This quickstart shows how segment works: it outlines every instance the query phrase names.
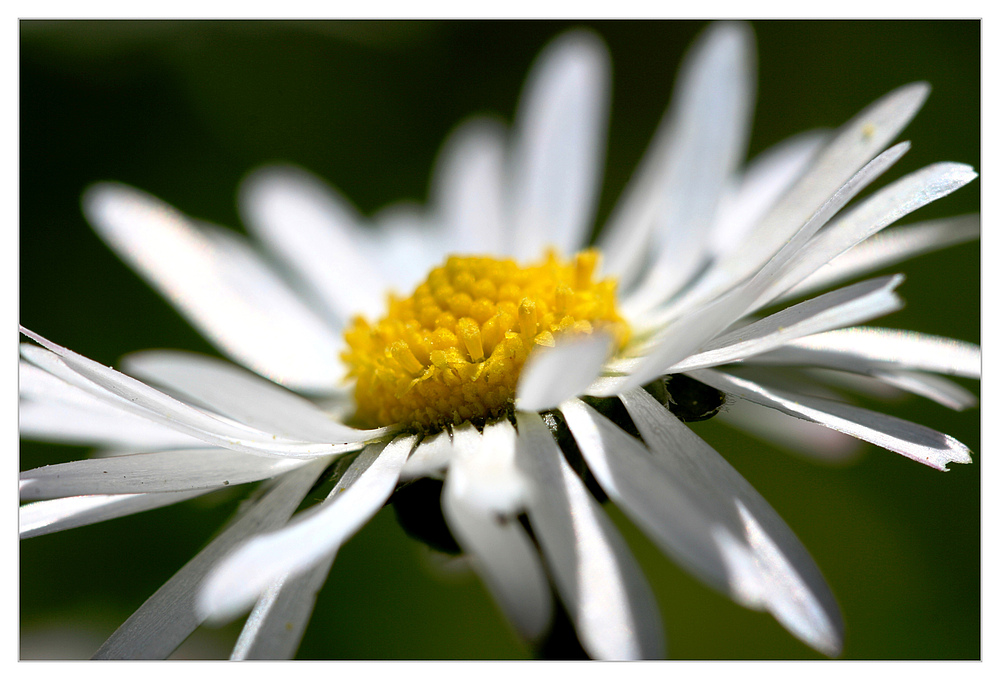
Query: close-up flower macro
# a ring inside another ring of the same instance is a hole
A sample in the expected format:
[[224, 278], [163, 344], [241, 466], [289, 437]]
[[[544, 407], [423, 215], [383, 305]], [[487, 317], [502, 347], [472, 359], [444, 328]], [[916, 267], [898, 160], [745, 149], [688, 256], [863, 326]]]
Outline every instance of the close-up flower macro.
[[980, 658], [979, 23], [975, 21], [611, 22], [26, 22], [21, 22], [20, 481], [20, 658], [445, 659], [973, 659]]

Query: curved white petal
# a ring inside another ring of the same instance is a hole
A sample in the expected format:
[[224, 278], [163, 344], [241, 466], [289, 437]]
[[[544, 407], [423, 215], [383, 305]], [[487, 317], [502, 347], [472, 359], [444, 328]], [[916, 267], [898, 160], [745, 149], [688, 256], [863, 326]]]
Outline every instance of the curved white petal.
[[529, 520], [539, 542], [561, 598], [573, 622], [580, 642], [590, 656], [600, 659], [658, 658], [664, 654], [664, 639], [656, 603], [648, 584], [620, 535], [580, 480], [563, 459], [557, 444], [537, 414], [518, 412], [517, 467], [531, 481], [532, 487], [527, 506]]
[[250, 426], [288, 439], [322, 442], [338, 442], [352, 439], [357, 431], [335, 421], [311, 402], [287, 390], [227, 362], [196, 353], [164, 350], [156, 350], [129, 354], [121, 361], [125, 371], [142, 379], [161, 385], [218, 413]]
[[[713, 337], [754, 309], [754, 305], [782, 267], [792, 260], [813, 235], [844, 205], [867, 185], [899, 159], [909, 146], [904, 143], [887, 150], [865, 166], [825, 202], [816, 211], [790, 238], [774, 246], [779, 249], [748, 281], [719, 294], [736, 281], [733, 276], [745, 262], [739, 259], [736, 264], [723, 262], [704, 281], [704, 287], [697, 285], [676, 305], [670, 305], [656, 314], [642, 313], [642, 300], [634, 299], [622, 305], [629, 318], [642, 319], [645, 326], [656, 330], [656, 335], [647, 353], [621, 382], [618, 391], [633, 389], [656, 377], [663, 369], [685, 358]], [[710, 303], [694, 306], [694, 302], [704, 298], [711, 299]]]
[[523, 368], [517, 387], [516, 409], [528, 411], [538, 411], [554, 408], [565, 400], [581, 394], [598, 376], [611, 351], [612, 339], [606, 334], [597, 333], [592, 335], [566, 338], [557, 343], [554, 347], [535, 347]]
[[[865, 185], [886, 168], [869, 164], [914, 116], [927, 97], [930, 88], [924, 83], [916, 83], [899, 88], [878, 100], [842, 126], [831, 140], [817, 155], [810, 168], [783, 197], [754, 230], [745, 242], [719, 265], [731, 280], [738, 280], [762, 266], [805, 224], [815, 219], [813, 215], [822, 209], [835, 194], [843, 192], [842, 186], [864, 180], [861, 184]], [[866, 164], [879, 172], [870, 172], [852, 180]]]
[[798, 297], [814, 291], [826, 289], [838, 282], [906, 260], [927, 252], [977, 239], [980, 235], [980, 215], [975, 214], [924, 222], [885, 230], [838, 256], [785, 293], [782, 298]]
[[730, 591], [740, 602], [770, 611], [791, 633], [827, 655], [838, 655], [843, 642], [843, 624], [838, 607], [819, 570], [806, 550], [785, 523], [761, 496], [714, 450], [643, 390], [635, 390], [622, 396], [622, 401], [657, 461], [672, 479], [700, 496], [719, 524], [712, 533], [727, 567]]
[[297, 459], [268, 458], [222, 449], [188, 449], [151, 453], [143, 453], [75, 461], [38, 468], [20, 473], [19, 492], [21, 500], [34, 500], [91, 494], [124, 494], [154, 492], [171, 492], [213, 488], [256, 481], [282, 474], [302, 465], [305, 461]]
[[18, 408], [18, 431], [21, 438], [34, 440], [106, 448], [114, 450], [146, 451], [203, 446], [203, 442], [193, 437], [123, 411], [92, 410], [49, 401], [21, 401]]
[[781, 412], [740, 398], [730, 397], [727, 401], [725, 407], [716, 417], [723, 423], [773, 445], [810, 459], [833, 463], [847, 462], [857, 457], [863, 446], [862, 442], [850, 436], [815, 423], [787, 415]]
[[224, 352], [264, 376], [296, 388], [323, 391], [338, 384], [344, 373], [337, 354], [343, 343], [333, 328], [319, 318], [236, 234], [203, 229], [166, 204], [145, 193], [121, 184], [103, 183], [89, 188], [83, 197], [84, 212], [98, 234], [125, 260]]
[[99, 364], [54, 343], [22, 327], [21, 332], [40, 343], [44, 348], [21, 344], [21, 355], [32, 363], [109, 404], [187, 434], [211, 444], [234, 450], [276, 457], [287, 456], [303, 458], [331, 455], [358, 449], [367, 441], [387, 434], [389, 430], [354, 431], [353, 442], [338, 444], [302, 442], [280, 438], [227, 420], [221, 420], [170, 397], [132, 378]]
[[939, 470], [946, 471], [949, 463], [972, 463], [968, 447], [953, 438], [920, 425], [839, 402], [776, 389], [738, 377], [709, 369], [690, 372], [692, 377], [715, 388], [781, 411], [787, 414], [813, 421], [895, 452]]
[[708, 256], [712, 227], [724, 195], [734, 181], [737, 168], [744, 160], [752, 116], [755, 85], [752, 32], [743, 24], [719, 24], [708, 29], [702, 59], [688, 86], [681, 89], [669, 153], [654, 191], [658, 202], [653, 215], [651, 263], [638, 288], [629, 295], [637, 299], [667, 300], [687, 284], [704, 265]]
[[794, 340], [781, 348], [750, 358], [751, 363], [798, 365], [831, 368], [855, 372], [869, 372], [873, 370], [902, 369], [914, 369], [978, 379], [982, 371], [981, 347], [968, 342], [899, 329], [871, 327], [854, 327], [825, 332]]
[[735, 189], [725, 196], [716, 218], [711, 226], [708, 246], [713, 257], [717, 258], [740, 245], [749, 235], [751, 231], [798, 178], [803, 174], [818, 151], [828, 138], [828, 131], [810, 131], [787, 139], [764, 151], [749, 164]]
[[325, 305], [327, 311], [342, 322], [357, 314], [381, 310], [384, 304], [385, 282], [360, 248], [361, 239], [375, 239], [377, 235], [359, 224], [359, 219], [351, 206], [322, 181], [303, 170], [288, 166], [270, 166], [256, 171], [245, 179], [240, 189], [240, 213], [247, 227], [296, 274]]
[[424, 207], [412, 202], [405, 201], [392, 204], [378, 211], [371, 219], [375, 226], [371, 237], [360, 242], [367, 257], [378, 269], [385, 286], [377, 306], [362, 311], [369, 318], [377, 317], [388, 308], [386, 294], [390, 292], [406, 296], [424, 280], [431, 269], [442, 264], [448, 254], [454, 253], [453, 246], [434, 217], [427, 215]]
[[325, 462], [316, 461], [285, 475], [240, 515], [157, 591], [115, 631], [94, 655], [94, 659], [165, 659], [206, 619], [196, 608], [196, 600], [200, 587], [213, 568], [228, 552], [251, 536], [280, 527], [286, 522], [325, 467]]
[[[521, 635], [530, 640], [537, 640], [548, 629], [553, 612], [550, 588], [535, 547], [516, 517], [524, 498], [525, 484], [514, 465], [515, 434], [509, 422], [502, 421], [486, 428], [477, 448], [462, 448], [450, 466], [441, 499], [443, 513], [457, 542], [472, 559], [472, 566], [483, 579], [497, 603]], [[498, 486], [511, 488], [498, 496]]]
[[248, 617], [231, 655], [231, 660], [278, 660], [291, 659], [297, 650], [313, 610], [318, 593], [326, 580], [333, 562], [332, 556], [297, 577], [282, 577], [265, 591]]
[[866, 321], [896, 311], [902, 307], [902, 302], [893, 290], [903, 282], [902, 274], [863, 282], [834, 291], [793, 306], [715, 339], [700, 352], [670, 367], [669, 372], [678, 372], [732, 362], [779, 347], [794, 339]]
[[962, 187], [978, 176], [969, 165], [954, 163], [938, 163], [906, 176], [877, 192], [846, 214], [832, 222], [805, 246], [792, 262], [788, 263], [754, 306], [763, 306], [800, 282], [838, 256], [907, 214]]
[[500, 123], [487, 118], [474, 118], [460, 125], [447, 139], [439, 155], [433, 176], [432, 195], [434, 207], [442, 226], [449, 253], [464, 254], [512, 255], [512, 239], [507, 230], [503, 192], [506, 132]]
[[414, 443], [413, 437], [399, 437], [387, 445], [377, 444], [367, 447], [353, 463], [323, 504], [303, 513], [281, 530], [255, 537], [232, 552], [216, 567], [206, 581], [199, 595], [198, 608], [204, 615], [219, 621], [229, 619], [246, 610], [278, 579], [302, 573], [322, 560], [333, 556], [345, 542], [375, 515], [392, 493], [403, 465]]
[[150, 493], [103, 495], [91, 494], [30, 503], [19, 507], [19, 537], [23, 539], [96, 523], [141, 512], [147, 510], [174, 504], [209, 492], [215, 489], [199, 489], [194, 491], [148, 494]]
[[466, 422], [450, 431], [445, 430], [425, 438], [417, 445], [401, 471], [400, 480], [407, 481], [423, 477], [442, 477], [445, 471], [458, 454], [464, 450], [477, 450], [481, 445], [482, 434], [470, 423]]
[[975, 395], [956, 383], [940, 376], [908, 371], [891, 370], [887, 371], [876, 370], [869, 373], [875, 379], [903, 390], [932, 400], [954, 410], [962, 410], [976, 406], [979, 402]]
[[542, 256], [545, 246], [553, 245], [561, 252], [574, 252], [584, 245], [596, 205], [603, 168], [608, 113], [609, 61], [606, 49], [595, 35], [580, 30], [558, 38], [542, 52], [527, 79], [512, 135], [512, 157], [509, 172], [509, 208], [516, 256], [524, 261]]
[[629, 288], [641, 271], [652, 245], [663, 245], [676, 271], [667, 272], [663, 281], [649, 282], [649, 286], [666, 285], [672, 293], [699, 267], [709, 232], [709, 226], [719, 201], [739, 163], [743, 161], [753, 107], [755, 82], [752, 32], [743, 24], [723, 23], [710, 26], [685, 58], [670, 106], [658, 128], [655, 137], [599, 240], [608, 272], [618, 277], [623, 288]]

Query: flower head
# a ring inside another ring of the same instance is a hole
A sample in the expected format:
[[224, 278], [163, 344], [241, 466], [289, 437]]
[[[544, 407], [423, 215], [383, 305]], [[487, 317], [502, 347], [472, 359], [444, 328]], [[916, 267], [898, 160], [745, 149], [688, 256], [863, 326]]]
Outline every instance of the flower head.
[[[585, 652], [595, 658], [659, 657], [665, 652], [659, 612], [644, 576], [600, 502], [606, 497], [690, 574], [744, 606], [769, 612], [797, 638], [825, 654], [838, 655], [843, 643], [842, 615], [819, 570], [788, 526], [724, 458], [683, 423], [723, 414], [735, 421], [761, 407], [785, 429], [800, 421], [878, 445], [940, 470], [972, 459], [962, 443], [926, 427], [814, 393], [815, 369], [869, 378], [961, 409], [975, 399], [939, 374], [979, 377], [979, 348], [966, 343], [861, 324], [899, 309], [901, 274], [866, 280], [810, 297], [905, 255], [978, 235], [978, 216], [890, 229], [891, 223], [974, 180], [976, 172], [958, 162], [933, 164], [854, 200], [909, 149], [909, 142], [888, 146], [922, 105], [929, 87], [919, 83], [891, 91], [833, 133], [795, 137], [744, 168], [753, 96], [753, 35], [740, 23], [709, 27], [685, 59], [674, 100], [642, 163], [589, 250], [603, 155], [609, 71], [605, 49], [590, 32], [568, 32], [547, 47], [532, 70], [512, 130], [477, 118], [459, 127], [443, 148], [430, 208], [399, 213], [366, 230], [337, 195], [300, 169], [273, 166], [254, 173], [241, 190], [241, 210], [254, 239], [193, 220], [138, 189], [107, 182], [88, 189], [83, 210], [99, 234], [230, 358], [254, 372], [205, 356], [159, 350], [129, 356], [121, 374], [22, 328], [35, 343], [21, 345], [22, 431], [27, 435], [107, 442], [143, 451], [29, 470], [21, 475], [22, 537], [50, 532], [180, 501], [233, 484], [264, 481], [253, 502], [107, 641], [97, 656], [165, 656], [204, 620], [226, 620], [252, 609], [234, 657], [292, 656], [338, 549], [386, 503], [429, 481], [450, 537], [524, 639], [540, 642], [549, 632], [558, 606], [565, 608]], [[304, 497], [323, 479], [332, 486], [325, 501], [296, 513]]]

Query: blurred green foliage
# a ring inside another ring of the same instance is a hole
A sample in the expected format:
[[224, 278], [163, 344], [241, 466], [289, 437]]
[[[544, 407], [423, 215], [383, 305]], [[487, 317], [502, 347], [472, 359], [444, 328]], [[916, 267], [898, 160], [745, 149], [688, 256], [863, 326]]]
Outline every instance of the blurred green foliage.
[[[243, 174], [268, 161], [300, 163], [340, 188], [366, 215], [395, 200], [423, 201], [438, 145], [455, 123], [472, 113], [491, 112], [509, 121], [526, 71], [543, 44], [575, 22], [472, 21], [430, 22], [25, 21], [20, 24], [20, 322], [107, 365], [133, 349], [172, 347], [215, 353], [209, 345], [98, 241], [81, 217], [78, 197], [90, 182], [113, 178], [145, 189], [192, 215], [239, 229], [234, 192]], [[721, 451], [773, 505], [809, 548], [837, 595], [847, 622], [846, 658], [978, 658], [980, 654], [980, 466], [956, 466], [945, 475], [876, 448], [851, 467], [823, 466], [787, 455], [709, 421], [694, 428]], [[782, 21], [755, 23], [759, 56], [758, 104], [751, 156], [793, 133], [815, 127], [835, 127], [890, 89], [918, 79], [935, 87], [924, 110], [902, 135], [915, 145], [886, 180], [943, 159], [980, 165], [980, 23], [971, 21]], [[502, 658], [528, 656], [473, 576], [444, 568], [426, 549], [405, 536], [387, 509], [346, 546], [338, 557], [300, 651], [301, 658]], [[198, 550], [233, 510], [237, 489], [178, 506], [20, 543], [21, 655], [90, 655], [107, 635]], [[699, 22], [585, 22], [604, 38], [612, 54], [614, 85], [606, 180], [599, 216], [605, 216], [636, 165], [668, 101], [677, 63], [703, 24]], [[661, 602], [672, 658], [818, 658], [766, 615], [741, 609], [680, 571], [612, 508]], [[901, 292], [909, 306], [881, 323], [979, 342], [980, 329], [980, 250], [972, 243], [892, 268], [909, 274]], [[953, 435], [979, 453], [979, 411], [958, 414], [914, 398], [886, 407], [896, 414]], [[227, 655], [239, 626], [196, 632], [180, 656]], [[22, 442], [20, 469], [78, 458], [85, 449]], [[979, 211], [978, 182], [920, 212], [916, 219]]]

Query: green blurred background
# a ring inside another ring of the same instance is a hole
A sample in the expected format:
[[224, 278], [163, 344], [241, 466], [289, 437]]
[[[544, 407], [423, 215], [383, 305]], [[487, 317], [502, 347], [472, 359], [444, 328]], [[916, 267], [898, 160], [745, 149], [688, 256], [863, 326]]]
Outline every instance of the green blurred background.
[[[45, 22], [20, 23], [20, 323], [107, 365], [129, 351], [161, 346], [213, 353], [209, 345], [98, 241], [81, 217], [78, 200], [85, 185], [111, 178], [145, 189], [192, 215], [240, 229], [233, 197], [241, 177], [266, 161], [290, 161], [308, 168], [337, 186], [366, 214], [399, 199], [423, 201], [438, 145], [459, 119], [488, 111], [510, 120], [528, 66], [547, 41], [576, 22]], [[871, 449], [851, 466], [820, 465], [774, 450], [711, 421], [696, 426], [776, 508], [813, 554], [842, 606], [847, 626], [845, 658], [978, 658], [980, 654], [980, 466], [956, 466], [945, 475], [883, 450]], [[912, 151], [888, 174], [891, 179], [941, 159], [980, 165], [980, 23], [971, 21], [845, 22], [756, 22], [760, 82], [751, 156], [801, 129], [836, 126], [891, 88], [923, 79], [934, 85], [928, 104], [902, 136], [915, 142]], [[449, 569], [401, 531], [386, 509], [341, 551], [301, 647], [300, 658], [525, 658], [531, 652], [514, 637], [475, 577]], [[86, 656], [200, 548], [232, 511], [241, 493], [235, 489], [178, 506], [20, 543], [21, 658]], [[613, 60], [613, 96], [607, 170], [599, 217], [606, 215], [640, 157], [667, 103], [676, 67], [703, 22], [586, 22], [607, 41]], [[670, 657], [685, 659], [819, 658], [764, 614], [743, 610], [680, 571], [611, 508], [661, 601]], [[892, 268], [909, 274], [900, 292], [910, 305], [880, 323], [980, 341], [980, 249], [972, 243]], [[980, 412], [959, 413], [913, 398], [888, 406], [893, 413], [954, 435], [980, 455]], [[227, 655], [240, 626], [197, 631], [177, 655], [198, 658]], [[80, 458], [86, 450], [25, 442], [20, 447], [20, 469]], [[919, 212], [922, 219], [979, 211], [979, 182]]]

